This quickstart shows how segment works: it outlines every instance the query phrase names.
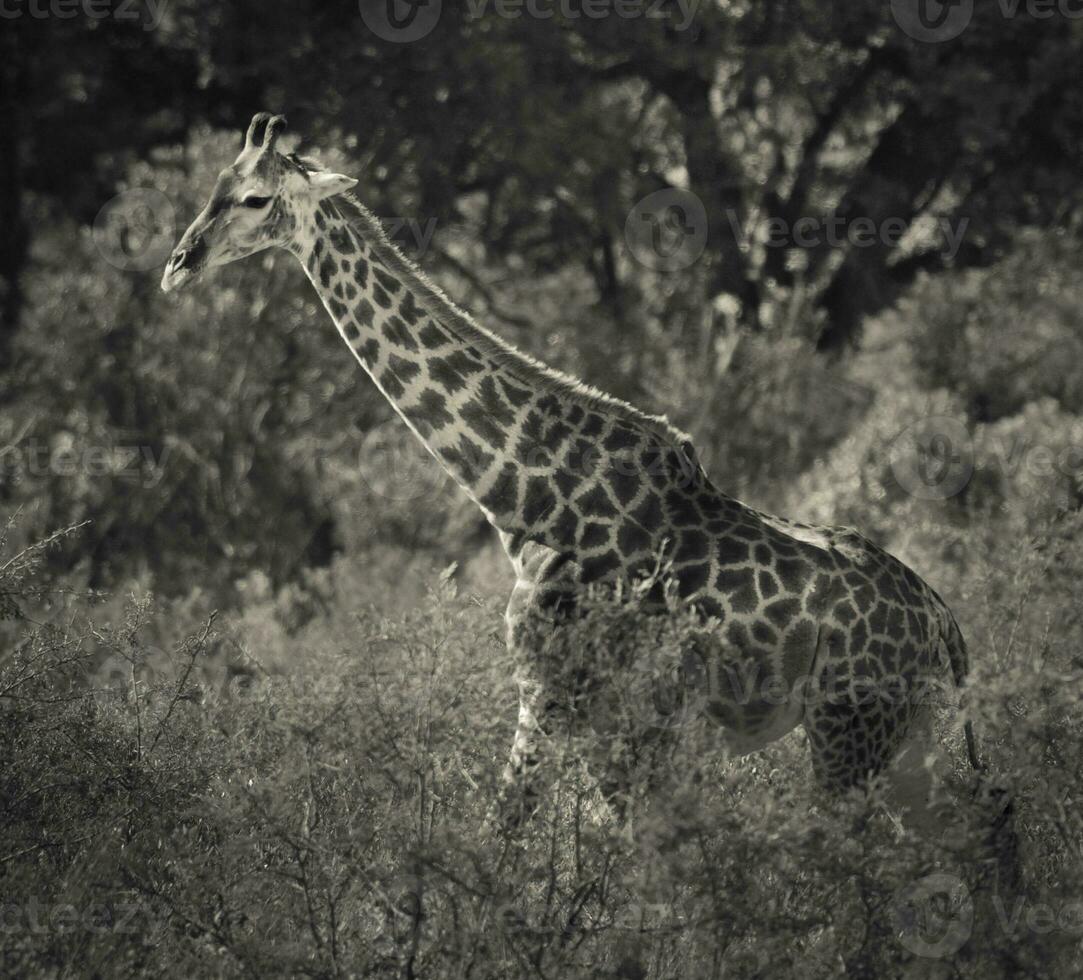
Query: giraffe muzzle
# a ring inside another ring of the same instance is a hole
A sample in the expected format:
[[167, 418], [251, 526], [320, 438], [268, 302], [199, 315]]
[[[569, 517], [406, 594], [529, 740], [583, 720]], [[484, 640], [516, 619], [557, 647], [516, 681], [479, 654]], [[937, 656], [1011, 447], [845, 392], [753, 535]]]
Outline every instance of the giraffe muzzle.
[[180, 288], [192, 280], [201, 269], [207, 252], [205, 240], [199, 239], [189, 244], [182, 243], [174, 250], [166, 265], [160, 286], [165, 293]]

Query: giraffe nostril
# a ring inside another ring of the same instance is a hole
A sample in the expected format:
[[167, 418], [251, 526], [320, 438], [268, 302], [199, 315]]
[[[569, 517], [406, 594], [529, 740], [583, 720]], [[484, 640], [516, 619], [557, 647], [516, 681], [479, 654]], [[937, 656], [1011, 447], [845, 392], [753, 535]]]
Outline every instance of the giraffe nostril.
[[202, 264], [206, 250], [206, 241], [202, 238], [198, 238], [185, 245], [179, 246], [174, 252], [170, 263], [171, 271], [179, 271], [185, 269], [194, 270]]

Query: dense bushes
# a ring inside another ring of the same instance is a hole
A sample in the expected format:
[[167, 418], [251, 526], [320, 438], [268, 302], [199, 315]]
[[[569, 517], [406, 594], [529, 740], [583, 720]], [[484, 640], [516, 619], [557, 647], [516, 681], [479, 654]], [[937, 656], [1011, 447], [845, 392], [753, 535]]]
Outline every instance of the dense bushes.
[[[549, 748], [558, 779], [533, 824], [508, 831], [487, 820], [514, 721], [515, 704], [497, 604], [457, 594], [454, 570], [424, 575], [434, 589], [413, 611], [389, 617], [377, 611], [395, 585], [387, 567], [359, 567], [344, 559], [331, 568], [326, 607], [299, 626], [288, 602], [267, 587], [248, 587], [249, 607], [204, 623], [201, 603], [170, 607], [176, 623], [158, 622], [148, 600], [133, 601], [113, 628], [77, 601], [55, 627], [19, 617], [2, 625], [11, 650], [0, 675], [3, 921], [3, 970], [10, 976], [71, 970], [105, 975], [670, 976], [804, 977], [914, 975], [950, 963], [964, 976], [1066, 975], [1072, 967], [1081, 866], [1078, 797], [1083, 744], [1077, 663], [1047, 622], [1068, 592], [1032, 580], [1027, 608], [988, 622], [1012, 633], [1012, 650], [979, 656], [969, 699], [985, 752], [1015, 796], [1025, 878], [1020, 892], [995, 891], [987, 866], [989, 815], [961, 764], [946, 789], [956, 804], [953, 829], [939, 844], [913, 837], [884, 814], [877, 795], [831, 802], [812, 789], [803, 739], [794, 736], [740, 763], [721, 759], [709, 730], [663, 685], [691, 627], [681, 618], [647, 622], [632, 604], [588, 615], [576, 649], [601, 651], [615, 635], [637, 630], [655, 640], [639, 649], [652, 667], [623, 692], [628, 699]], [[582, 761], [622, 717], [647, 734], [675, 734], [660, 768], [665, 789], [640, 802], [629, 841], [582, 772]], [[0, 568], [0, 590], [30, 616], [46, 599], [32, 595], [34, 552]], [[987, 568], [989, 595], [1006, 597], [1020, 588], [1013, 570]], [[226, 673], [220, 651], [236, 645], [238, 668]], [[161, 648], [145, 641], [174, 634]]]
[[914, 358], [920, 377], [928, 387], [948, 387], [959, 395], [971, 416], [982, 422], [1020, 413], [1027, 403], [1046, 396], [1058, 401], [1066, 412], [1083, 413], [1083, 385], [1077, 367], [1083, 354], [1079, 329], [1079, 312], [1083, 298], [1078, 279], [1079, 243], [1067, 234], [1043, 234], [1032, 231], [1021, 233], [1012, 253], [990, 268], [966, 271], [953, 276], [922, 279], [890, 320], [900, 329], [912, 333]]

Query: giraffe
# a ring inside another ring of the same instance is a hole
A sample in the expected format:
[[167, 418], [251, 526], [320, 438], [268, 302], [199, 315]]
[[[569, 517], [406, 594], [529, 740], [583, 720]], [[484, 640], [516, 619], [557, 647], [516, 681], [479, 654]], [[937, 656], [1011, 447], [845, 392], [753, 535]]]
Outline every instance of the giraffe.
[[[507, 643], [518, 667], [519, 715], [505, 778], [525, 800], [534, 796], [540, 743], [560, 717], [557, 694], [546, 686], [537, 629], [570, 618], [584, 589], [648, 577], [663, 555], [679, 599], [695, 611], [711, 641], [707, 674], [716, 678], [738, 664], [745, 683], [741, 698], [723, 684], [710, 685], [704, 711], [734, 755], [750, 754], [802, 725], [807, 734], [814, 777], [830, 792], [865, 786], [875, 774], [893, 772], [903, 804], [918, 812], [929, 792], [923, 759], [930, 740], [927, 680], [944, 676], [959, 688], [967, 672], [967, 650], [956, 621], [940, 597], [906, 565], [849, 528], [800, 524], [756, 511], [714, 487], [687, 436], [669, 423], [545, 366], [496, 337], [456, 306], [389, 242], [378, 220], [349, 191], [358, 182], [275, 146], [286, 119], [261, 112], [251, 120], [240, 155], [219, 175], [207, 204], [181, 238], [162, 273], [163, 291], [180, 289], [208, 270], [273, 246], [287, 250], [299, 260], [351, 352], [418, 439], [473, 500], [496, 529], [516, 575], [505, 616]], [[968, 757], [979, 768], [969, 721], [965, 726]], [[807, 697], [812, 689], [834, 696]]]

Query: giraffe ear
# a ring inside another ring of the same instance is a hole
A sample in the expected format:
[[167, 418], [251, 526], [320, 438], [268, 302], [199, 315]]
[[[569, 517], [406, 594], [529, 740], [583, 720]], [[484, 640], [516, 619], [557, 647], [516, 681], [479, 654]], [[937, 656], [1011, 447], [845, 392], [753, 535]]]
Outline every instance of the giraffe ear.
[[321, 200], [348, 190], [358, 184], [357, 180], [340, 174], [321, 171], [310, 175], [310, 186], [317, 200]]

